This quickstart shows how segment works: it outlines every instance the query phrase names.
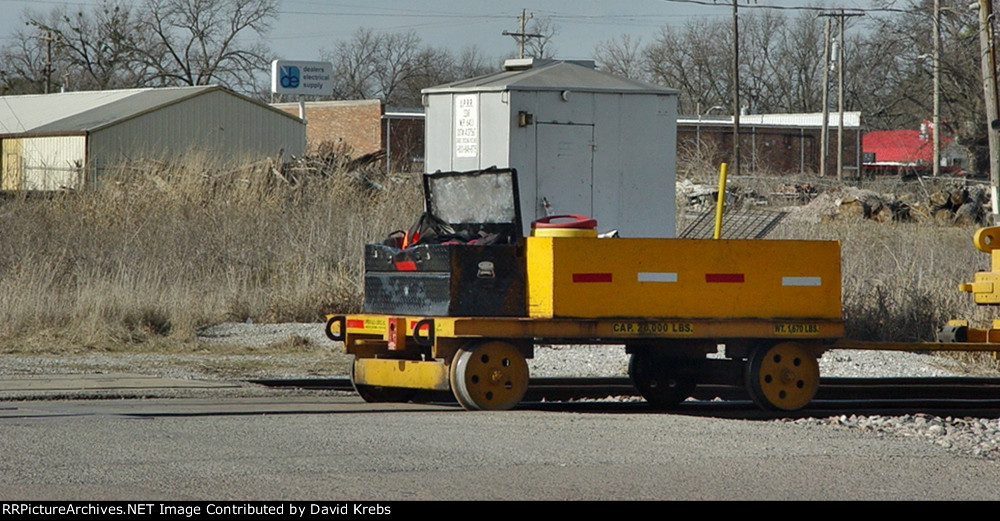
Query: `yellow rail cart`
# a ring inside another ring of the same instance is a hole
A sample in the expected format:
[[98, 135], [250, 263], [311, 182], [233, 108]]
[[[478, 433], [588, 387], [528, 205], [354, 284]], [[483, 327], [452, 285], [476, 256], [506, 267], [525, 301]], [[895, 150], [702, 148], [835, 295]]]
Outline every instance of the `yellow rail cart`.
[[[807, 406], [819, 387], [819, 358], [828, 349], [1000, 351], [1000, 320], [987, 329], [972, 328], [966, 321], [952, 321], [940, 330], [937, 343], [860, 342], [844, 338], [841, 304], [840, 244], [835, 241], [773, 240], [719, 240], [599, 237], [594, 220], [577, 215], [553, 216], [535, 222], [528, 238], [522, 233], [516, 175], [513, 169], [425, 174], [425, 213], [411, 230], [394, 233], [381, 244], [366, 244], [364, 314], [327, 316], [326, 334], [354, 357], [351, 378], [358, 393], [367, 401], [407, 401], [420, 389], [451, 391], [462, 406], [473, 411], [513, 408], [525, 395], [529, 379], [528, 360], [538, 344], [623, 345], [629, 357], [628, 373], [640, 394], [654, 406], [667, 408], [687, 398], [698, 384], [742, 385], [761, 408], [792, 411]], [[973, 293], [978, 304], [1000, 304], [1000, 229], [980, 229], [973, 244], [992, 255], [992, 268], [958, 289]]]
[[[661, 407], [673, 406], [691, 394], [697, 384], [745, 385], [756, 403], [764, 408], [794, 410], [805, 406], [815, 394], [819, 383], [818, 358], [831, 341], [842, 336], [842, 322], [832, 320], [700, 319], [658, 318], [587, 318], [561, 319], [462, 317], [428, 317], [369, 315], [331, 315], [327, 328], [329, 338], [344, 342], [346, 352], [355, 356], [351, 379], [360, 395], [367, 401], [407, 401], [418, 389], [451, 390], [460, 404], [467, 409], [511, 409], [526, 393], [529, 375], [526, 359], [531, 358], [535, 344], [623, 344], [630, 357], [629, 374], [640, 393], [652, 404]], [[716, 353], [723, 344], [725, 358], [706, 358], [707, 353]]]
[[718, 383], [745, 385], [756, 403], [765, 408], [792, 410], [803, 407], [814, 396], [819, 382], [818, 356], [843, 334], [840, 295], [840, 249], [836, 241], [714, 240], [598, 237], [593, 220], [578, 216], [559, 216], [537, 221], [530, 237], [522, 237], [515, 171], [491, 169], [482, 171], [425, 174], [426, 212], [413, 230], [393, 235], [384, 243], [365, 246], [365, 314], [329, 316], [326, 334], [354, 357], [352, 379], [360, 395], [370, 401], [406, 401], [418, 389], [450, 390], [466, 409], [507, 409], [520, 402], [528, 385], [528, 360], [537, 344], [622, 344], [630, 355], [629, 374], [647, 401], [666, 408], [686, 398], [697, 384]]

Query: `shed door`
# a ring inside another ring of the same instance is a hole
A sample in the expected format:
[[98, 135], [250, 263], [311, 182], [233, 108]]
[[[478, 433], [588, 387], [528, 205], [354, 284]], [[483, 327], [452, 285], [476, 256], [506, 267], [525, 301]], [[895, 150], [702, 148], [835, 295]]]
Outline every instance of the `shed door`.
[[3, 152], [2, 171], [0, 171], [0, 190], [7, 191], [21, 190], [21, 167], [20, 142], [17, 140], [8, 139], [3, 141]]
[[536, 192], [537, 196], [535, 218], [546, 216], [545, 201], [550, 205], [550, 214], [578, 214], [588, 216], [593, 216], [593, 187], [594, 129], [593, 125], [538, 123], [536, 133]]

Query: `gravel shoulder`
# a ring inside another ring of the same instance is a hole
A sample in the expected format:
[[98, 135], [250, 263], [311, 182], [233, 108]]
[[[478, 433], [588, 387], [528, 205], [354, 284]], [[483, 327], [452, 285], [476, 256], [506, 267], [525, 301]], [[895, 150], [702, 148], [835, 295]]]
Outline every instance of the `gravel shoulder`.
[[[203, 329], [199, 334], [197, 348], [178, 353], [122, 352], [96, 352], [50, 355], [0, 354], [0, 375], [114, 373], [131, 373], [173, 378], [242, 380], [276, 378], [341, 377], [348, 375], [350, 357], [344, 354], [340, 344], [326, 339], [323, 323], [248, 324], [244, 323], [225, 323]], [[831, 350], [820, 359], [821, 375], [833, 377], [945, 376], [961, 374], [961, 368], [953, 360], [931, 355], [901, 352], [850, 350]], [[622, 346], [589, 346], [539, 345], [529, 365], [532, 376], [627, 376], [628, 358]]]
[[[195, 349], [179, 353], [96, 353], [45, 355], [0, 354], [0, 376], [88, 374], [135, 374], [167, 378], [232, 382], [234, 386], [214, 389], [158, 390], [138, 397], [155, 397], [221, 395], [249, 396], [307, 394], [316, 391], [276, 390], [247, 382], [254, 379], [343, 377], [348, 375], [350, 357], [344, 354], [340, 345], [326, 339], [321, 323], [297, 324], [253, 324], [231, 323], [210, 327], [201, 332]], [[943, 418], [922, 414], [898, 416], [838, 416], [789, 420], [778, 420], [802, 425], [807, 428], [823, 427], [854, 430], [881, 437], [917, 438], [966, 455], [1000, 461], [1000, 418]], [[828, 377], [928, 377], [963, 375], [960, 365], [951, 359], [925, 354], [885, 351], [831, 350], [820, 359], [821, 375]], [[577, 346], [543, 345], [537, 347], [529, 365], [532, 376], [627, 376], [628, 359], [622, 346]], [[62, 395], [41, 396], [37, 399], [53, 399], [137, 397], [134, 392], [119, 396], [114, 393], [68, 392]]]

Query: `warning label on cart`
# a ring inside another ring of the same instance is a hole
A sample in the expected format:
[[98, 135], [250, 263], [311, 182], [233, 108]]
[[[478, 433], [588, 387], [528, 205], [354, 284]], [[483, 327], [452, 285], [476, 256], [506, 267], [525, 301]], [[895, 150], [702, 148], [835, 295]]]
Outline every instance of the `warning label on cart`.
[[693, 324], [688, 322], [615, 322], [612, 326], [613, 332], [617, 334], [636, 335], [690, 335], [695, 333]]
[[774, 334], [779, 335], [818, 335], [821, 333], [819, 324], [797, 323], [780, 323], [774, 325]]

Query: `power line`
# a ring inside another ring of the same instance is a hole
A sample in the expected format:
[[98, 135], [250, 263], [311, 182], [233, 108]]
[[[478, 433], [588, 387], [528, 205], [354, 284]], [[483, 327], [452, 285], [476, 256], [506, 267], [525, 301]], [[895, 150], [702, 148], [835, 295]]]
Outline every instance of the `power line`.
[[[834, 8], [818, 6], [787, 6], [754, 4], [742, 6], [743, 8], [752, 9], [780, 10], [797, 11], [805, 11], [828, 12], [834, 10], [842, 10], [848, 13], [916, 13], [921, 11], [914, 9], [886, 8]], [[709, 0], [659, 0], [663, 2], [681, 3], [717, 7], [731, 7], [731, 4], [725, 3], [719, 3]]]
[[516, 33], [512, 33], [506, 30], [502, 31], [501, 35], [507, 35], [512, 36], [519, 41], [519, 58], [524, 58], [526, 41], [533, 38], [543, 38], [543, 35], [539, 34], [526, 33], [526, 25], [527, 21], [533, 18], [533, 14], [528, 14], [523, 8], [518, 20], [520, 28], [520, 32]]

